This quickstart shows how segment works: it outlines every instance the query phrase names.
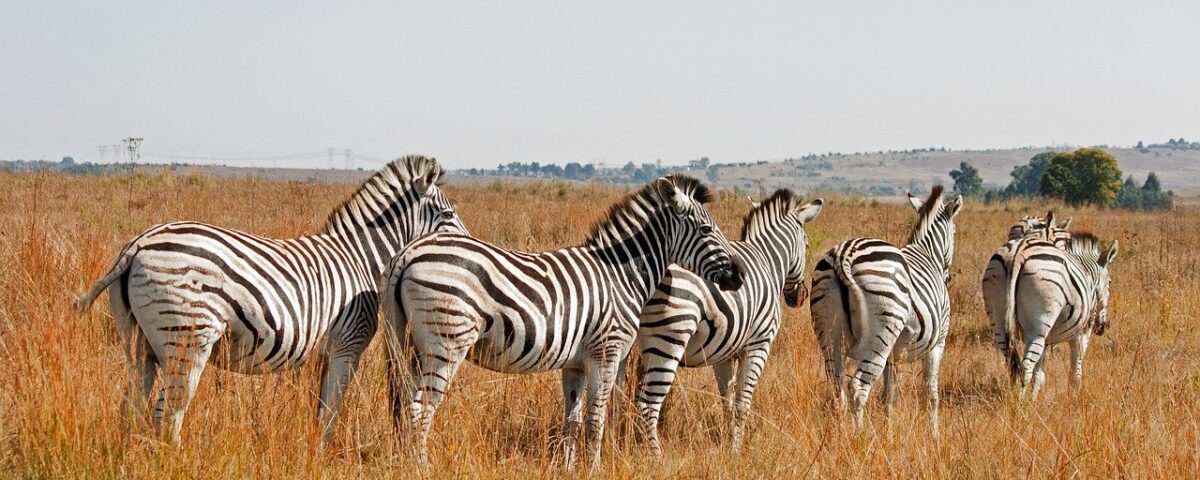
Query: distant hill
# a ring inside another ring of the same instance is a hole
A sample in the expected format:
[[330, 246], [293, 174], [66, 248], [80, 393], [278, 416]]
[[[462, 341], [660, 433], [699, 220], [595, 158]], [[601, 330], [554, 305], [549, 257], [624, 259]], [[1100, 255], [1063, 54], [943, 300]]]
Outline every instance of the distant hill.
[[[987, 186], [1003, 188], [1011, 181], [1009, 174], [1014, 166], [1027, 163], [1032, 156], [1045, 151], [1065, 151], [1073, 148], [1030, 148], [972, 151], [936, 150], [932, 149], [848, 154], [821, 154], [781, 160], [734, 163], [714, 163], [705, 168], [678, 166], [663, 166], [659, 172], [682, 172], [724, 186], [751, 190], [787, 187], [803, 192], [816, 191], [843, 192], [883, 196], [901, 195], [906, 190], [925, 191], [937, 181], [950, 186], [949, 171], [959, 167], [960, 162], [967, 161], [976, 167]], [[1163, 144], [1142, 148], [1103, 148], [1117, 157], [1124, 176], [1133, 175], [1141, 182], [1151, 170], [1158, 174], [1164, 187], [1182, 196], [1200, 196], [1200, 144], [1192, 143], [1185, 147], [1169, 147]], [[367, 178], [374, 170], [333, 170], [278, 168], [258, 168], [176, 164], [168, 166], [148, 165], [139, 168], [168, 168], [180, 174], [195, 173], [221, 178], [257, 177], [270, 180], [331, 183], [355, 183]], [[534, 180], [554, 180], [554, 177], [539, 177], [499, 175], [494, 171], [453, 170], [450, 182], [474, 183], [501, 180], [525, 181]], [[75, 173], [96, 173], [88, 169], [94, 164], [79, 164], [67, 168], [59, 162], [0, 162], [0, 170], [26, 170], [47, 168]], [[597, 170], [594, 180], [612, 183], [642, 183], [618, 169]], [[114, 174], [124, 171], [124, 167], [105, 166], [92, 169]], [[653, 167], [644, 163], [639, 169]]]
[[[1018, 149], [975, 151], [923, 151], [818, 155], [780, 161], [719, 165], [716, 183], [722, 186], [746, 188], [757, 188], [755, 181], [761, 179], [763, 188], [787, 187], [803, 191], [853, 191], [883, 195], [902, 194], [906, 189], [927, 190], [937, 179], [947, 185], [953, 184], [947, 174], [965, 160], [978, 168], [986, 186], [1003, 188], [1011, 181], [1010, 173], [1014, 166], [1027, 163], [1033, 155], [1050, 150], [1066, 151], [1070, 149], [1024, 148]], [[1200, 195], [1200, 149], [1133, 148], [1103, 148], [1117, 157], [1124, 176], [1133, 175], [1141, 182], [1151, 170], [1158, 174], [1164, 187], [1182, 195]], [[705, 171], [691, 170], [692, 174], [703, 178]]]

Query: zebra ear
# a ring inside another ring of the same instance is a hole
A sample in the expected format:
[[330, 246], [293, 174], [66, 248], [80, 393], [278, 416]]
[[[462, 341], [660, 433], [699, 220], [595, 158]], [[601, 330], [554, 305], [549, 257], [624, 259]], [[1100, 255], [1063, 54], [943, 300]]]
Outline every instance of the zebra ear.
[[1063, 230], [1068, 230], [1071, 224], [1073, 219], [1069, 218], [1066, 220], [1058, 226], [1058, 229]]
[[1045, 230], [1051, 230], [1057, 227], [1056, 217], [1054, 211], [1049, 211], [1045, 217], [1044, 226]]
[[957, 195], [954, 200], [944, 207], [949, 212], [949, 216], [952, 220], [960, 212], [964, 204], [964, 197], [961, 195]]
[[443, 175], [444, 171], [441, 167], [435, 164], [429, 171], [415, 178], [413, 182], [414, 187], [420, 195], [425, 195], [432, 186], [436, 185], [441, 176]]
[[823, 205], [823, 199], [819, 198], [807, 204], [795, 208], [794, 215], [800, 220], [801, 224], [807, 224], [817, 217], [821, 210]]
[[654, 182], [654, 190], [663, 203], [678, 211], [685, 208], [689, 197], [685, 194], [680, 192], [672, 180], [666, 177], [661, 177]]
[[762, 203], [754, 201], [752, 197], [751, 196], [747, 196], [746, 198], [750, 205], [752, 209], [756, 209], [760, 207]]
[[1110, 246], [1107, 254], [1103, 256], [1100, 260], [1099, 264], [1103, 267], [1107, 268], [1115, 259], [1118, 253], [1118, 248], [1119, 242], [1115, 239]]
[[911, 192], [907, 192], [908, 200], [914, 209], [919, 211], [923, 205], [924, 201], [917, 197], [913, 196]]

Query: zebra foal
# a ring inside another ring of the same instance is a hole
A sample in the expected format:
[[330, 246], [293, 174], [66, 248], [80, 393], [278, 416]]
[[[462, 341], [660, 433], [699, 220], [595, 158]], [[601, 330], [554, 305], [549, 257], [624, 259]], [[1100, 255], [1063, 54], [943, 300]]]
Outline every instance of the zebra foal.
[[129, 421], [143, 412], [157, 377], [163, 377], [152, 416], [155, 428], [177, 446], [184, 415], [207, 363], [240, 373], [275, 373], [295, 368], [316, 355], [323, 359], [318, 415], [323, 445], [329, 441], [340, 409], [342, 397], [376, 328], [378, 279], [386, 262], [407, 243], [433, 231], [466, 231], [437, 183], [443, 172], [434, 158], [410, 156], [393, 161], [364, 182], [357, 191], [330, 214], [322, 233], [289, 239], [274, 239], [197, 222], [174, 222], [153, 226], [124, 246], [111, 270], [74, 304], [78, 311], [87, 310], [104, 289], [108, 291], [111, 309], [127, 357], [130, 379], [125, 402]]
[[727, 290], [741, 287], [744, 275], [726, 240], [703, 205], [713, 197], [709, 189], [690, 177], [670, 176], [655, 181], [616, 203], [580, 246], [539, 253], [513, 251], [460, 234], [433, 234], [417, 241], [391, 261], [381, 287], [381, 302], [389, 331], [389, 366], [393, 419], [399, 432], [404, 414], [410, 419], [421, 464], [428, 467], [428, 438], [433, 417], [461, 363], [467, 359], [485, 368], [503, 373], [530, 373], [561, 370], [564, 401], [564, 464], [573, 468], [582, 416], [583, 392], [587, 392], [587, 438], [591, 466], [598, 464], [607, 406], [620, 360], [627, 355], [638, 329], [638, 314], [672, 262], [685, 266]]

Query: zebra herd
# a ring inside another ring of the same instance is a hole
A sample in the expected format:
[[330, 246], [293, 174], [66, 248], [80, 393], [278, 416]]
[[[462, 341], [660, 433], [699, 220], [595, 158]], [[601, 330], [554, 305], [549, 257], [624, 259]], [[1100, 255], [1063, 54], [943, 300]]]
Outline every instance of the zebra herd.
[[[106, 289], [128, 365], [129, 383], [124, 404], [127, 422], [138, 421], [159, 384], [151, 416], [155, 429], [177, 445], [184, 415], [207, 363], [244, 374], [291, 370], [316, 357], [322, 366], [317, 413], [323, 444], [329, 442], [345, 393], [383, 314], [392, 417], [398, 432], [410, 431], [421, 464], [428, 465], [428, 438], [435, 413], [463, 361], [505, 374], [562, 371], [564, 464], [572, 468], [586, 418], [588, 462], [598, 463], [608, 403], [635, 344], [638, 352], [636, 403], [651, 454], [662, 455], [657, 429], [661, 409], [680, 367], [712, 366], [732, 427], [731, 448], [740, 448], [752, 398], [781, 325], [780, 295], [794, 308], [809, 295], [804, 283], [808, 242], [804, 227], [821, 213], [822, 199], [806, 203], [786, 188], [750, 206], [739, 242], [728, 241], [705, 207], [715, 193], [697, 180], [679, 174], [658, 179], [616, 202], [580, 245], [542, 253], [518, 252], [471, 237], [438, 184], [444, 170], [431, 157], [411, 156], [393, 161], [370, 178], [331, 214], [321, 234], [276, 240], [197, 222], [175, 222], [154, 226], [127, 243], [108, 272], [74, 304], [82, 312]], [[964, 203], [936, 186], [926, 200], [908, 196], [918, 215], [907, 243], [897, 246], [879, 239], [857, 238], [840, 243], [823, 255], [814, 267], [810, 303], [814, 331], [836, 405], [844, 408], [846, 383], [852, 394], [854, 423], [861, 428], [871, 387], [881, 375], [888, 410], [896, 398], [895, 362], [923, 361], [933, 434], [937, 436], [938, 372], [949, 329], [951, 305], [947, 288], [954, 256], [955, 220]], [[1011, 228], [1008, 242], [990, 259], [981, 284], [996, 347], [1005, 354], [1014, 383], [1039, 393], [1048, 346], [1065, 341], [1071, 344], [1074, 387], [1078, 387], [1089, 336], [1106, 331], [1110, 265], [1118, 250], [1115, 240], [1103, 255], [1099, 240], [1087, 233], [1071, 233], [1050, 214], [1046, 218], [1026, 217]], [[847, 382], [843, 365], [848, 357], [857, 362]]]

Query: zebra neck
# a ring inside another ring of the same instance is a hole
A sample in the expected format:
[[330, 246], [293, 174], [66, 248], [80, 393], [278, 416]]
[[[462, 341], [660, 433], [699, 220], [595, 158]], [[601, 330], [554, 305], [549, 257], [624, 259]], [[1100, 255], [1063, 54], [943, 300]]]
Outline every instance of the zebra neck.
[[[901, 250], [907, 256], [918, 256], [926, 261], [920, 264], [927, 264], [944, 270], [946, 267], [946, 250], [934, 248], [924, 242], [919, 242], [903, 246]], [[910, 262], [909, 268], [913, 268], [912, 262]]]
[[772, 279], [777, 280], [782, 288], [790, 267], [795, 259], [793, 257], [799, 253], [797, 246], [798, 239], [789, 233], [778, 237], [767, 235], [757, 235], [740, 242], [732, 242], [736, 248], [738, 243], [761, 251], [768, 265], [758, 265], [753, 255], [742, 255], [743, 261], [754, 266], [751, 268], [769, 272]]
[[358, 265], [367, 276], [367, 280], [372, 282], [379, 278], [390, 259], [403, 247], [404, 242], [397, 228], [381, 228], [358, 226], [347, 228], [345, 224], [339, 224], [331, 227], [324, 235], [344, 251], [345, 258]]
[[621, 288], [644, 302], [649, 299], [652, 291], [662, 279], [669, 265], [666, 253], [666, 239], [673, 237], [673, 231], [667, 226], [669, 222], [661, 221], [661, 215], [654, 214], [651, 218], [635, 218], [631, 215], [610, 219], [605, 225], [601, 226], [582, 249], [597, 259], [599, 264], [611, 270], [614, 279], [619, 283]]

